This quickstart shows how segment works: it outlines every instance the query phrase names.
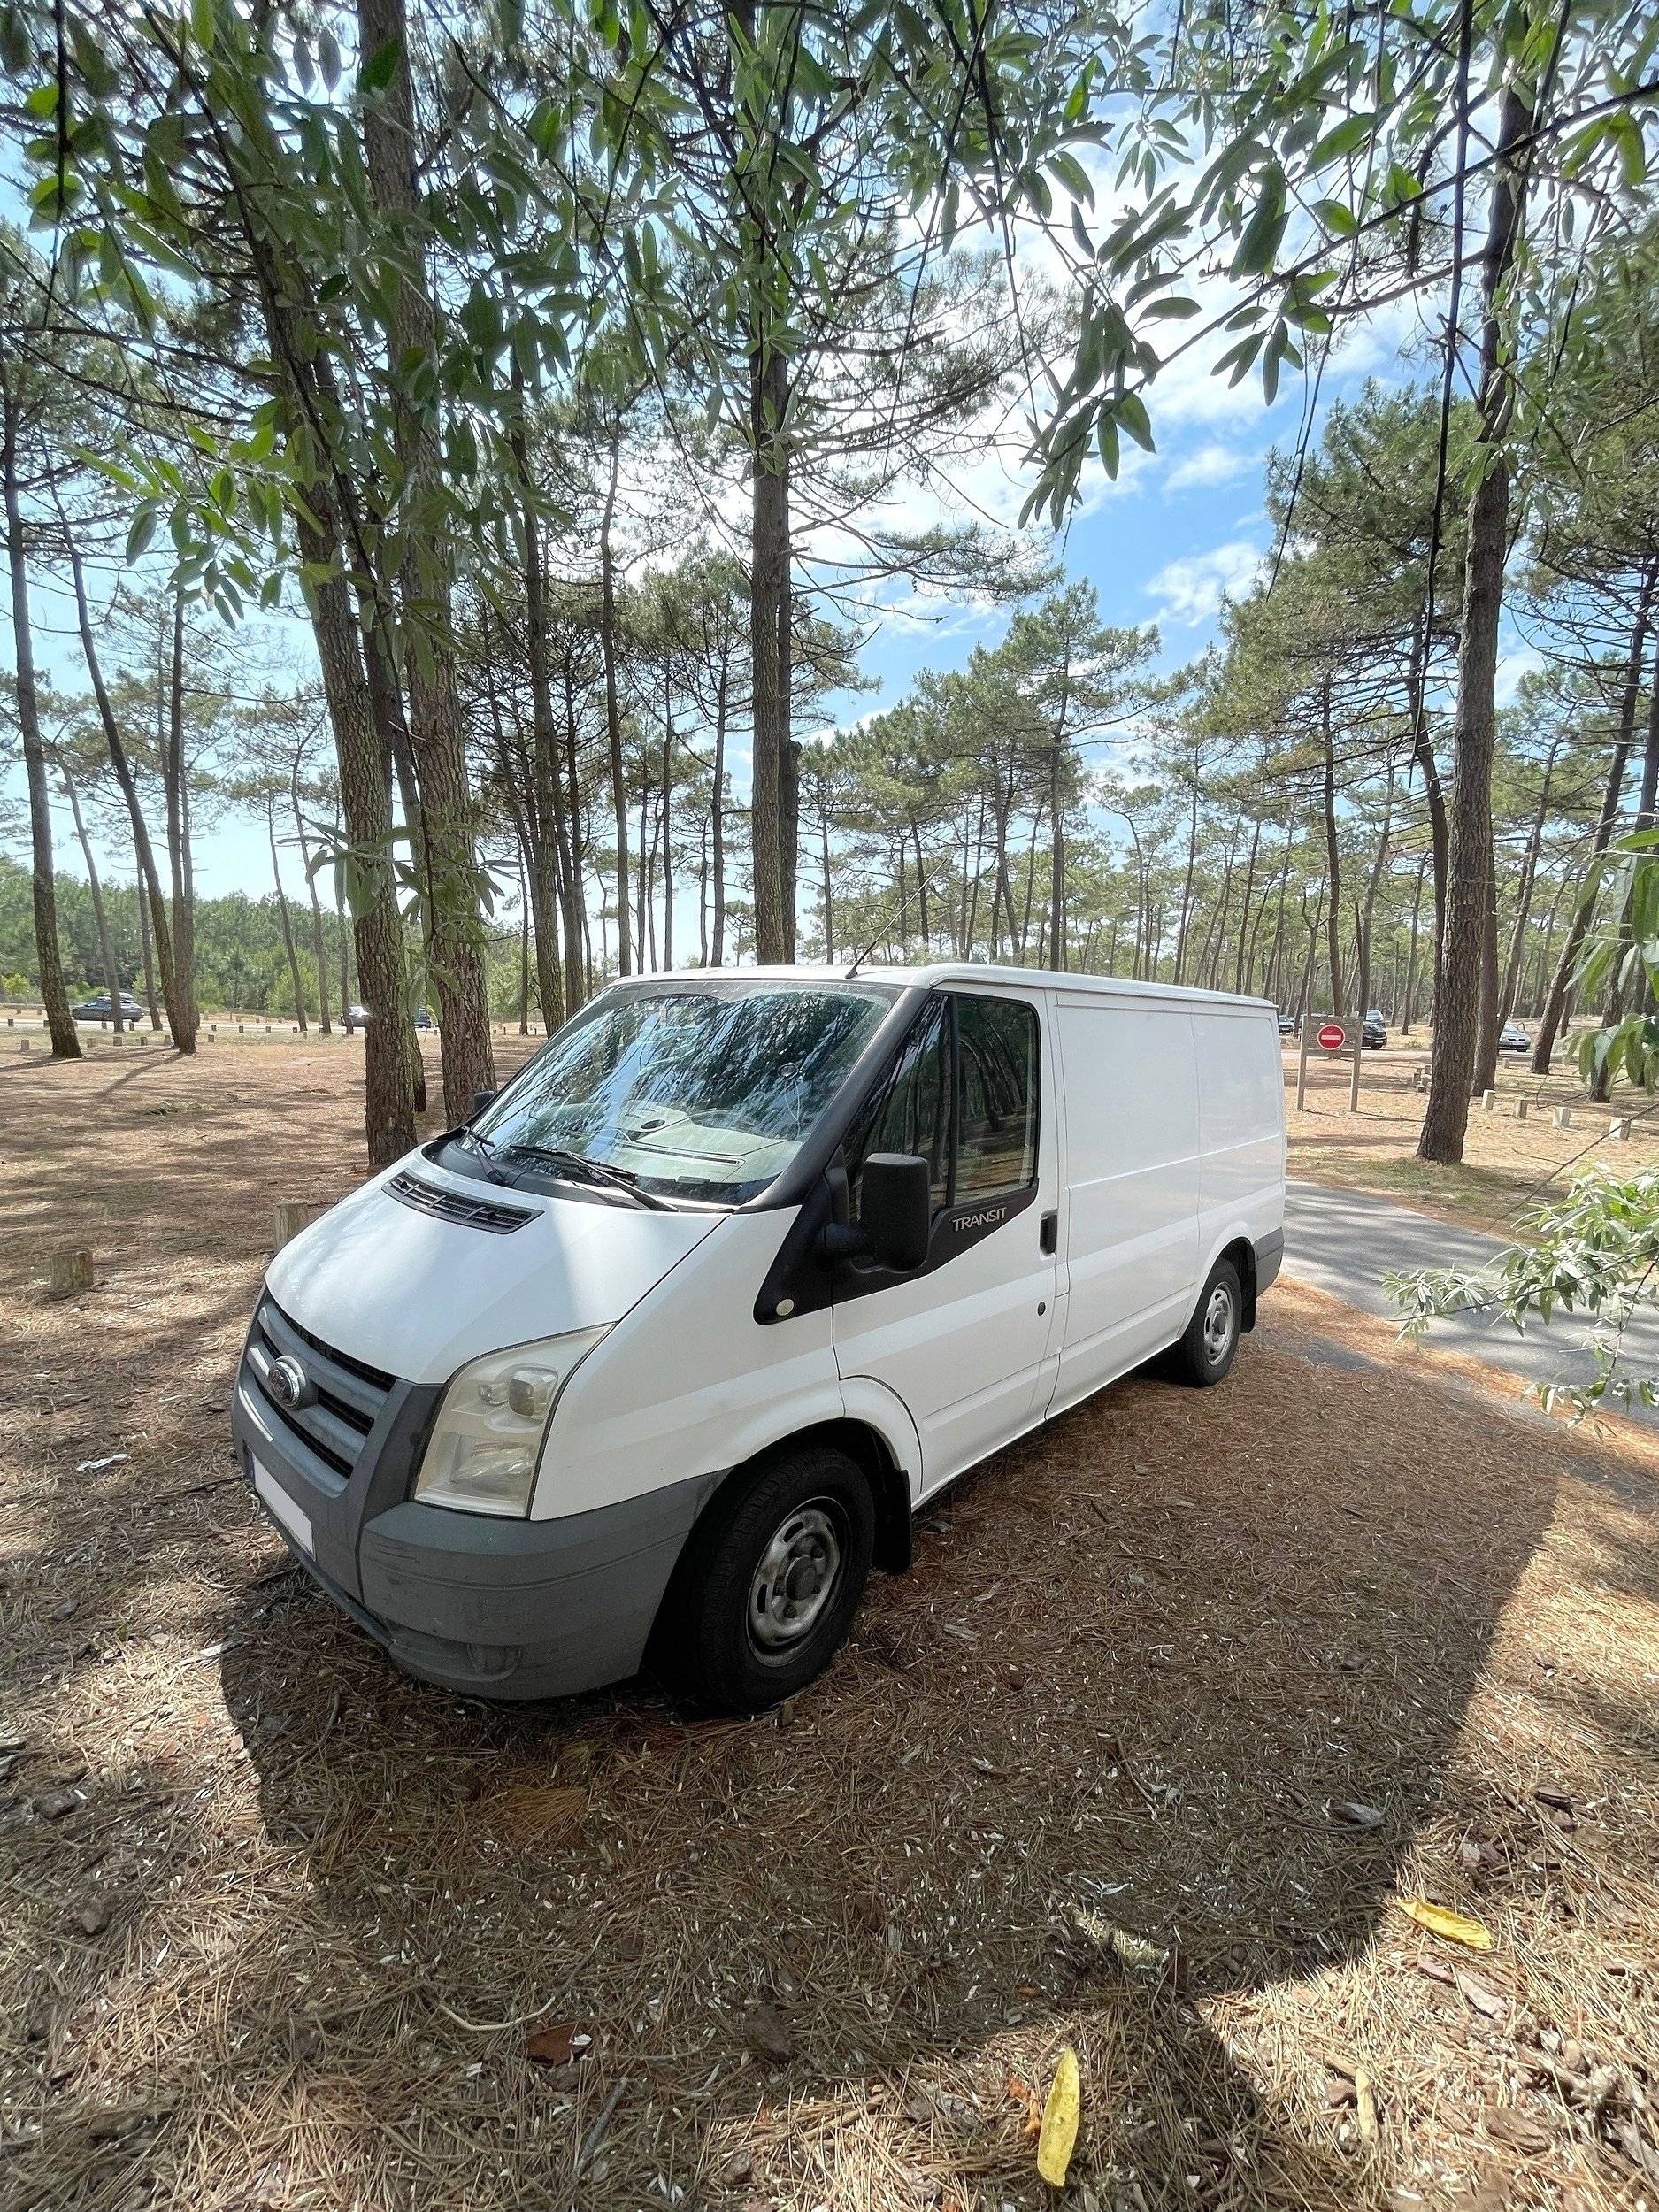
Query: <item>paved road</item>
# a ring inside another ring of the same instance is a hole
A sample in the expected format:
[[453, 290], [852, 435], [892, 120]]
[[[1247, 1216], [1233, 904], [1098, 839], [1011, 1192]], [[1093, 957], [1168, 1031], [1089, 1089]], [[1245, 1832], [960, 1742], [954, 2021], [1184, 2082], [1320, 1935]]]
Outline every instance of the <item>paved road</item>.
[[[1432, 1266], [1479, 1266], [1502, 1248], [1500, 1240], [1420, 1213], [1375, 1194], [1294, 1179], [1287, 1190], [1286, 1272], [1370, 1313], [1394, 1320], [1397, 1315], [1382, 1286], [1385, 1272]], [[1582, 1321], [1555, 1321], [1547, 1330], [1532, 1325], [1523, 1338], [1503, 1321], [1464, 1315], [1434, 1324], [1426, 1342], [1504, 1369], [1530, 1383], [1552, 1379], [1590, 1380], [1594, 1362], [1582, 1348], [1586, 1333]], [[1626, 1346], [1646, 1371], [1659, 1375], [1659, 1316], [1644, 1312], [1626, 1332]], [[1632, 1407], [1632, 1417], [1659, 1427], [1659, 1411]]]

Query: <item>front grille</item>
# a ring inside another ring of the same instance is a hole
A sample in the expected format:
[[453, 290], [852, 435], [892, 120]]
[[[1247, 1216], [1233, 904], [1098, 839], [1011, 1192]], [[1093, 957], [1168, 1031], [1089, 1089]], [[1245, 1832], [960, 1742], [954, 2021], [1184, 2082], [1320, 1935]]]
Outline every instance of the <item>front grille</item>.
[[[288, 1317], [268, 1295], [261, 1301], [248, 1346], [247, 1361], [265, 1409], [304, 1443], [343, 1482], [351, 1473], [396, 1379], [331, 1348]], [[313, 1402], [292, 1409], [279, 1402], [267, 1386], [271, 1367], [281, 1357], [293, 1356], [304, 1370], [316, 1393]]]
[[463, 1195], [433, 1186], [401, 1171], [382, 1186], [387, 1194], [415, 1210], [455, 1223], [498, 1234], [510, 1234], [537, 1217], [534, 1210]]

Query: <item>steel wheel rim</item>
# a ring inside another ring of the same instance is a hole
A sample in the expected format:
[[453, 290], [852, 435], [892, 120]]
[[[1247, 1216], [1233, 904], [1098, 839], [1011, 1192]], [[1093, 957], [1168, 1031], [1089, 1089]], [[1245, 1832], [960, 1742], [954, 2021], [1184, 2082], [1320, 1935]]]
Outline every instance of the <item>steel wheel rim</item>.
[[1229, 1286], [1217, 1283], [1212, 1289], [1206, 1306], [1202, 1326], [1203, 1340], [1207, 1361], [1212, 1365], [1219, 1363], [1229, 1348], [1233, 1326], [1233, 1302]]
[[792, 1509], [780, 1522], [764, 1548], [751, 1581], [747, 1613], [749, 1637], [763, 1655], [776, 1655], [788, 1651], [811, 1633], [828, 1609], [841, 1582], [845, 1555], [844, 1520], [835, 1505], [820, 1498]]

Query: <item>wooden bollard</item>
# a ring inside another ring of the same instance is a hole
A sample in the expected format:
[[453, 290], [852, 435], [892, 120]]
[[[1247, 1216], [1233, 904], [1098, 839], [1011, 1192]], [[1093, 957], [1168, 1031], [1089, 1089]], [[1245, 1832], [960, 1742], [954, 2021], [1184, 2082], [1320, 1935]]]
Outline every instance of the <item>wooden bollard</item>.
[[1486, 1088], [1482, 1094], [1482, 1106], [1485, 1110], [1491, 1111], [1494, 1110], [1497, 1102], [1497, 1094], [1494, 1088]]
[[1525, 1121], [1529, 1116], [1530, 1102], [1525, 1096], [1517, 1100], [1516, 1108], [1516, 1118], [1519, 1121]]
[[29, 1038], [26, 1037], [19, 1041], [19, 1048], [21, 1052], [27, 1053], [32, 1049], [32, 1041]]
[[1566, 1105], [1563, 1105], [1556, 1108], [1555, 1114], [1555, 1124], [1557, 1128], [1563, 1130], [1570, 1129], [1571, 1125], [1571, 1108]]
[[91, 1290], [94, 1285], [93, 1254], [89, 1248], [78, 1248], [53, 1254], [49, 1262], [46, 1296], [49, 1301], [63, 1300]]
[[1615, 1118], [1610, 1121], [1608, 1133], [1610, 1140], [1616, 1141], [1626, 1141], [1630, 1139], [1631, 1123], [1628, 1118]]
[[315, 1202], [308, 1200], [285, 1200], [275, 1202], [273, 1214], [273, 1249], [280, 1251], [326, 1209]]

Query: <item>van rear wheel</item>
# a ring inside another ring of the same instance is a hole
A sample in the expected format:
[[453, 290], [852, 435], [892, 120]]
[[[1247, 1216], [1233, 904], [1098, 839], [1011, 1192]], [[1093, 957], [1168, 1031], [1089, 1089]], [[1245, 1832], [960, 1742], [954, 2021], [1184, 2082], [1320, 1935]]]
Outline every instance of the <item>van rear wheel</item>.
[[1235, 1263], [1224, 1257], [1216, 1263], [1201, 1294], [1187, 1329], [1169, 1355], [1168, 1370], [1172, 1379], [1197, 1387], [1210, 1387], [1225, 1378], [1237, 1354], [1243, 1312], [1242, 1283]]
[[867, 1580], [875, 1538], [875, 1505], [864, 1471], [847, 1455], [826, 1446], [806, 1446], [766, 1462], [750, 1476], [729, 1479], [695, 1527], [675, 1573], [654, 1639], [654, 1658], [669, 1684], [710, 1711], [757, 1713], [794, 1694], [821, 1674], [844, 1640]]

